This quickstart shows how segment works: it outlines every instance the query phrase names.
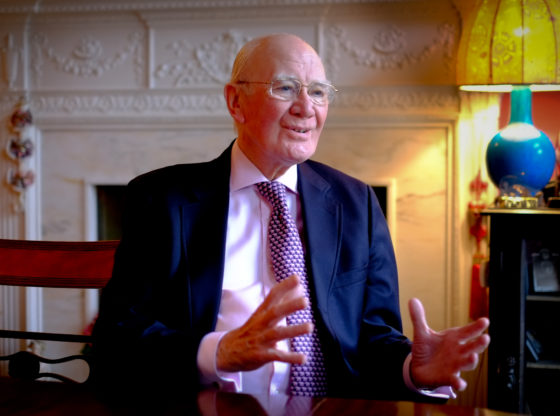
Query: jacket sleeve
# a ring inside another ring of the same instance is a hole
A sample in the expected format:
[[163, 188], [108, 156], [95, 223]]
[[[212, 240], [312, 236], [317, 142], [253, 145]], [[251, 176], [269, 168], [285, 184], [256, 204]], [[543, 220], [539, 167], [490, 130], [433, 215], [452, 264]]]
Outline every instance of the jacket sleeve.
[[363, 258], [367, 265], [364, 269], [365, 273], [363, 284], [355, 286], [361, 288], [350, 299], [360, 298], [363, 302], [360, 307], [359, 322], [359, 338], [351, 369], [357, 380], [357, 390], [362, 397], [387, 400], [442, 401], [421, 394], [406, 386], [403, 376], [403, 367], [406, 359], [411, 351], [411, 341], [403, 335], [399, 299], [399, 290], [397, 266], [391, 237], [386, 220], [373, 189], [365, 184], [367, 204], [367, 223], [362, 234], [366, 233], [367, 244], [356, 243], [359, 229], [352, 230], [355, 242], [350, 246], [354, 249], [367, 247], [367, 258]]
[[187, 311], [188, 288], [185, 277], [187, 272], [181, 242], [180, 212], [170, 198], [145, 178], [133, 181], [127, 186], [126, 206], [123, 218], [123, 236], [115, 255], [113, 276], [101, 295], [100, 309], [93, 333], [94, 370], [92, 376], [94, 382], [103, 392], [122, 395], [125, 387], [133, 394], [143, 391], [151, 395], [158, 391], [167, 394], [175, 390], [192, 391], [198, 387], [196, 355], [200, 334], [189, 330]]
[[[334, 278], [329, 290], [327, 313], [327, 326], [334, 343], [333, 353], [327, 355], [334, 360], [329, 360], [329, 387], [334, 395], [384, 399], [407, 399], [409, 391], [404, 383], [402, 370], [404, 362], [411, 349], [410, 342], [402, 333], [397, 268], [391, 239], [385, 218], [372, 188], [354, 180], [343, 179], [342, 186], [332, 185], [332, 195], [336, 195], [340, 214], [338, 257]], [[334, 359], [339, 354], [340, 358]]]
[[387, 223], [372, 188], [368, 186], [368, 230], [369, 254], [362, 320], [360, 335], [360, 362], [362, 366], [360, 377], [372, 396], [380, 396], [386, 399], [407, 399], [410, 392], [403, 382], [403, 364], [411, 349], [411, 343], [402, 333], [402, 326], [399, 301], [399, 291], [397, 267], [392, 242]]

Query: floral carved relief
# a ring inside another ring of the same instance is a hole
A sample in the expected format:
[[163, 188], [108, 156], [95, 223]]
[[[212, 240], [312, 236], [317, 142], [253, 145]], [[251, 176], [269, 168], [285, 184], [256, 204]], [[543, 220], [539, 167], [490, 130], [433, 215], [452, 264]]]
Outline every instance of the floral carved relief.
[[346, 91], [344, 95], [340, 95], [332, 104], [333, 109], [353, 109], [362, 111], [381, 110], [395, 112], [405, 110], [411, 111], [420, 110], [425, 112], [436, 111], [454, 112], [459, 110], [459, 99], [457, 94], [451, 90], [421, 90], [410, 88], [405, 89], [393, 88], [383, 90]]
[[167, 115], [171, 116], [179, 114], [184, 115], [206, 113], [227, 115], [227, 110], [221, 93], [207, 93], [195, 94], [160, 92], [153, 92], [147, 93], [135, 93], [75, 94], [71, 96], [52, 94], [36, 96], [32, 99], [33, 108], [45, 116], [55, 116], [76, 115], [90, 117], [102, 115], [120, 116], [125, 115], [142, 115], [143, 117], [151, 115]]
[[326, 30], [327, 50], [328, 52], [325, 61], [330, 73], [335, 75], [339, 73], [342, 54], [348, 56], [355, 65], [382, 71], [388, 71], [413, 66], [428, 59], [438, 52], [443, 54], [446, 66], [450, 67], [452, 63], [455, 44], [455, 26], [445, 23], [438, 26], [438, 34], [428, 43], [418, 50], [410, 50], [410, 35], [394, 24], [382, 27], [374, 34], [370, 41], [371, 46], [368, 50], [360, 48], [354, 44], [346, 31], [338, 25], [333, 25]]
[[101, 41], [91, 36], [84, 36], [68, 55], [64, 55], [57, 52], [47, 37], [40, 33], [36, 33], [31, 40], [34, 47], [33, 64], [32, 68], [36, 79], [42, 78], [43, 72], [44, 60], [52, 63], [57, 70], [79, 77], [87, 78], [92, 77], [100, 77], [105, 73], [118, 67], [128, 60], [132, 60], [137, 81], [141, 83], [144, 63], [143, 35], [139, 33], [133, 33], [128, 36], [128, 44], [108, 58], [105, 54], [103, 45]]
[[[46, 118], [56, 118], [60, 120], [68, 117], [73, 120], [94, 119], [98, 117], [137, 117], [143, 121], [150, 120], [150, 117], [156, 117], [159, 121], [163, 117], [197, 117], [202, 114], [212, 117], [219, 117], [228, 120], [227, 110], [221, 91], [209, 91], [197, 93], [179, 90], [172, 92], [161, 92], [153, 91], [146, 93], [123, 92], [119, 93], [111, 92], [101, 93], [97, 92], [69, 95], [52, 93], [34, 95], [31, 100], [31, 107]], [[385, 111], [420, 110], [424, 112], [437, 111], [457, 112], [459, 108], [458, 95], [454, 89], [435, 89], [427, 90], [407, 88], [388, 88], [383, 90], [371, 89], [345, 89], [344, 94], [339, 95], [331, 105], [333, 111], [357, 111], [361, 112], [381, 109]]]
[[226, 83], [229, 79], [233, 61], [241, 46], [251, 39], [234, 31], [229, 31], [208, 42], [198, 45], [193, 45], [186, 40], [175, 41], [167, 45], [168, 49], [172, 50], [177, 62], [162, 63], [156, 67], [154, 77], [159, 80], [171, 78], [175, 86], [180, 87], [193, 85], [201, 83]]

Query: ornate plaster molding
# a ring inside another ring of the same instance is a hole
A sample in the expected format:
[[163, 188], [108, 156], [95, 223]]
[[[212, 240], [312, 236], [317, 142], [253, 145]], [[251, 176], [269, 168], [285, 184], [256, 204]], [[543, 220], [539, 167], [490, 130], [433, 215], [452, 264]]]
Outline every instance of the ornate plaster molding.
[[427, 60], [438, 52], [442, 52], [446, 66], [449, 70], [453, 61], [453, 53], [455, 46], [456, 28], [448, 23], [443, 23], [438, 26], [438, 35], [418, 51], [412, 51], [408, 48], [409, 40], [406, 32], [394, 24], [382, 27], [375, 35], [371, 41], [371, 48], [367, 50], [362, 49], [353, 44], [346, 30], [338, 25], [332, 25], [325, 30], [327, 56], [325, 58], [325, 64], [331, 76], [336, 76], [340, 71], [341, 56], [343, 53], [351, 59], [355, 65], [365, 67], [370, 69], [386, 71], [411, 67]]
[[24, 98], [26, 94], [20, 91], [3, 91], [0, 95], [0, 115], [7, 114], [12, 111], [13, 107], [20, 101]]
[[71, 94], [49, 93], [34, 94], [30, 101], [32, 109], [43, 118], [76, 116], [86, 116], [111, 118], [123, 116], [136, 116], [143, 117], [147, 115], [162, 116], [168, 115], [172, 117], [179, 115], [198, 114], [227, 114], [225, 103], [221, 91], [203, 93], [183, 90], [178, 92], [162, 91], [136, 92], [107, 92], [75, 93]]
[[[117, 120], [121, 118], [136, 119], [147, 123], [157, 120], [176, 120], [182, 117], [212, 117], [228, 120], [229, 118], [222, 94], [221, 90], [195, 91], [187, 90], [134, 92], [135, 91], [109, 92], [85, 92], [68, 94], [54, 93], [35, 93], [30, 98], [30, 107], [38, 117], [38, 122], [53, 120]], [[457, 91], [450, 87], [438, 87], [406, 88], [390, 88], [363, 90], [345, 90], [331, 105], [331, 113], [341, 115], [362, 114], [369, 111], [381, 111], [386, 114], [402, 115], [404, 111], [429, 114], [435, 112], [440, 113], [454, 114], [459, 111], [459, 97]]]
[[[233, 8], [281, 6], [294, 6], [294, 0], [194, 0], [182, 1], [178, 0], [146, 1], [137, 0], [111, 1], [98, 1], [78, 2], [69, 0], [65, 2], [58, 2], [51, 4], [44, 2], [14, 0], [0, 6], [0, 13], [58, 13], [81, 12], [95, 12], [141, 10], [163, 10], [196, 9]], [[404, 0], [298, 0], [297, 4], [305, 6], [310, 5], [353, 4], [380, 3], [390, 1], [406, 1]], [[419, 0], [406, 0], [410, 2]]]
[[43, 57], [54, 65], [57, 70], [78, 77], [86, 78], [102, 76], [105, 72], [113, 70], [128, 60], [133, 60], [136, 79], [139, 86], [143, 78], [143, 69], [145, 65], [143, 41], [145, 36], [137, 31], [128, 35], [128, 43], [119, 51], [115, 52], [112, 57], [104, 57], [103, 45], [101, 41], [90, 35], [83, 36], [81, 40], [67, 56], [57, 53], [47, 37], [41, 33], [36, 33], [31, 40], [34, 50], [32, 61], [32, 70], [37, 84], [43, 74]]
[[174, 41], [167, 45], [167, 48], [172, 50], [179, 62], [170, 62], [159, 64], [154, 73], [154, 79], [174, 78], [174, 86], [180, 87], [202, 83], [218, 83], [223, 84], [228, 81], [231, 73], [232, 64], [238, 51], [250, 38], [235, 31], [229, 31], [206, 43], [194, 45], [187, 40]]
[[356, 90], [347, 90], [337, 96], [335, 101], [331, 105], [332, 110], [336, 111], [338, 110], [369, 111], [373, 110], [377, 111], [381, 110], [384, 114], [393, 112], [402, 115], [404, 110], [416, 113], [420, 112], [425, 113], [439, 112], [444, 113], [457, 113], [460, 108], [459, 95], [455, 87], [417, 87], [419, 88], [408, 87], [404, 88], [400, 87], [363, 90], [363, 88]]
[[306, 19], [316, 21], [320, 19], [331, 10], [331, 5], [325, 4], [306, 4], [294, 3], [288, 7], [285, 5], [276, 5], [264, 7], [253, 7], [209, 8], [166, 10], [141, 10], [136, 12], [152, 26], [174, 24], [183, 25], [189, 21], [198, 21], [202, 19], [219, 20], [240, 20], [242, 26], [246, 26], [246, 20], [263, 19], [272, 19], [275, 21], [285, 21], [292, 23], [296, 20]]

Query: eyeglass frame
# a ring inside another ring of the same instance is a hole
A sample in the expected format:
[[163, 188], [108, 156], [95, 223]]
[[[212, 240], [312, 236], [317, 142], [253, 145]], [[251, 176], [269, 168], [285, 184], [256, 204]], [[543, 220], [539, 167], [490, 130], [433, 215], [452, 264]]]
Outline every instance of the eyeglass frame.
[[[317, 81], [313, 81], [308, 84], [304, 84], [302, 81], [297, 78], [288, 77], [284, 78], [280, 77], [269, 81], [248, 81], [240, 80], [234, 83], [239, 84], [256, 84], [269, 85], [267, 90], [270, 97], [283, 101], [290, 101], [290, 99], [278, 96], [273, 94], [272, 90], [272, 86], [274, 82], [281, 81], [292, 81], [296, 82], [299, 86], [296, 98], [299, 96], [304, 86], [307, 90], [307, 94], [314, 103], [318, 105], [324, 105], [331, 102], [334, 98], [335, 94], [338, 90], [335, 86], [327, 82]], [[309, 91], [308, 87], [314, 84], [319, 84], [328, 87], [330, 93], [327, 94], [327, 100], [324, 102], [320, 102], [316, 101], [313, 97], [309, 95]]]

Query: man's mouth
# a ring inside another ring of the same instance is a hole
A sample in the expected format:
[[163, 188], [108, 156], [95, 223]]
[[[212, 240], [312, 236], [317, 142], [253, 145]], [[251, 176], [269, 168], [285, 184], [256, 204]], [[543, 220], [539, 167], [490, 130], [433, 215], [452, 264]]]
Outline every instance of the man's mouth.
[[310, 130], [311, 129], [295, 128], [290, 128], [290, 130], [294, 131], [294, 132], [303, 134], [309, 132]]

